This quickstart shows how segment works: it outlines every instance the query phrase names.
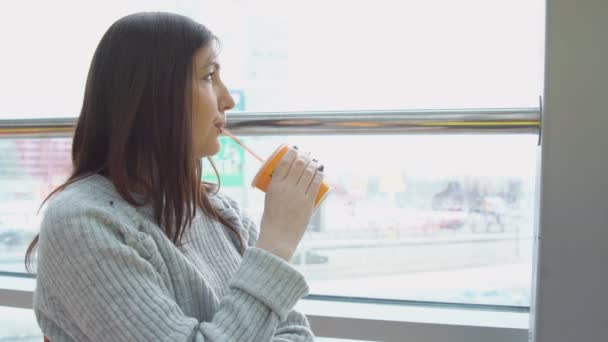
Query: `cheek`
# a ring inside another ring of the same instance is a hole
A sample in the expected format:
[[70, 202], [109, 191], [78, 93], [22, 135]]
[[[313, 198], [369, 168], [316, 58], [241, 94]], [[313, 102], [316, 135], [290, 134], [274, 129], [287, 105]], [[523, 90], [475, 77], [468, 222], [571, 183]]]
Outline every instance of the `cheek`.
[[193, 133], [198, 131], [199, 134], [202, 134], [201, 130], [208, 126], [209, 120], [210, 115], [206, 99], [201, 95], [199, 90], [199, 92], [195, 94], [193, 98], [192, 115], [192, 123]]
[[197, 103], [199, 109], [212, 107], [215, 102], [215, 96], [213, 87], [209, 84], [204, 83], [198, 85], [195, 89], [194, 97]]
[[214, 150], [218, 148], [210, 146], [214, 144], [214, 140], [218, 140], [217, 130], [214, 125], [214, 121], [217, 113], [217, 103], [213, 95], [213, 91], [203, 85], [197, 85], [193, 94], [192, 125], [192, 132], [194, 148], [197, 154], [204, 153], [214, 153], [218, 151], [205, 151], [212, 148]]
[[207, 116], [199, 115], [195, 126], [194, 124], [192, 133], [193, 139], [193, 148], [195, 153], [199, 156], [213, 155], [218, 152], [219, 146], [219, 135], [211, 117]]

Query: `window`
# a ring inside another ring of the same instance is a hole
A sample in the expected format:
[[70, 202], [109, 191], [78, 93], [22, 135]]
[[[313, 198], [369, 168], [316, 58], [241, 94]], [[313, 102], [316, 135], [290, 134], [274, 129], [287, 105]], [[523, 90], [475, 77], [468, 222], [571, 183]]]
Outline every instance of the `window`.
[[[376, 136], [300, 136], [246, 137], [244, 141], [255, 148], [259, 154], [268, 156], [282, 142], [288, 141], [311, 151], [327, 166], [327, 180], [333, 189], [313, 217], [308, 231], [292, 263], [308, 276], [313, 293], [324, 295], [518, 306], [529, 306], [536, 161], [536, 136], [493, 135], [427, 136], [380, 135]], [[43, 198], [69, 176], [70, 138], [19, 138], [1, 140], [2, 218], [0, 225], [1, 271], [24, 272], [22, 261], [25, 249], [37, 231], [40, 222], [36, 212]], [[263, 209], [263, 193], [249, 186], [260, 164], [227, 138], [222, 138], [222, 152], [215, 158], [221, 174], [222, 189], [238, 200], [259, 223]], [[215, 181], [210, 167], [206, 167], [205, 179]], [[337, 139], [346, 143], [335, 144]]]
[[222, 40], [220, 59], [224, 79], [238, 101], [236, 110], [264, 112], [348, 110], [375, 110], [453, 108], [506, 108], [537, 107], [542, 85], [543, 29], [543, 2], [539, 0], [490, 1], [484, 0], [409, 0], [405, 1], [377, 0], [356, 1], [340, 0], [283, 1], [279, 0], [235, 1], [214, 0], [169, 2], [163, 1], [112, 1], [77, 3], [60, 0], [46, 3], [11, 2], [0, 14], [0, 38], [3, 43], [3, 62], [0, 66], [0, 90], [5, 95], [0, 105], [0, 118], [47, 117], [75, 117], [79, 114], [87, 71], [95, 48], [104, 31], [117, 19], [134, 11], [167, 10], [185, 14], [205, 24]]
[[23, 260], [27, 246], [35, 236], [39, 229], [40, 217], [37, 212], [44, 198], [55, 188], [65, 181], [71, 169], [70, 151], [71, 147], [71, 139], [67, 138], [0, 138], [0, 271], [21, 273], [25, 271]]
[[[243, 140], [257, 149], [262, 156], [269, 156], [280, 143], [287, 141], [310, 151], [326, 165], [326, 176], [332, 190], [316, 213], [292, 263], [305, 274], [311, 285], [311, 292], [324, 295], [517, 306], [529, 306], [531, 268], [537, 137], [499, 135], [425, 136], [382, 135], [378, 136], [310, 136], [250, 137]], [[241, 201], [256, 218], [261, 219], [264, 193], [249, 186], [261, 163], [248, 155], [235, 153], [225, 162], [221, 154], [217, 159], [221, 174], [226, 174], [227, 181], [222, 180], [222, 189]], [[237, 170], [235, 174], [244, 175], [239, 183], [228, 173], [222, 173], [222, 167]], [[233, 144], [227, 137], [223, 145]]]
[[35, 316], [33, 310], [15, 308], [11, 307], [0, 306], [0, 328], [0, 341], [23, 341], [27, 342], [40, 341], [44, 338], [36, 322]]
[[[136, 0], [78, 3], [61, 0], [31, 5], [24, 1], [0, 5], [0, 39], [3, 43], [0, 90], [5, 95], [0, 103], [0, 119], [78, 117], [88, 68], [97, 43], [111, 23], [130, 12], [163, 10], [185, 14], [209, 27], [221, 40], [222, 75], [237, 103], [233, 112], [311, 113], [320, 111], [371, 112], [398, 110], [494, 108], [537, 108], [543, 80], [544, 1], [461, 0], [349, 1], [214, 0], [169, 2]], [[480, 305], [526, 310], [530, 303], [535, 180], [537, 168], [537, 135], [505, 134], [416, 135], [396, 134], [338, 135], [281, 135], [240, 137], [261, 156], [268, 156], [283, 141], [303, 147], [324, 162], [332, 191], [317, 212], [291, 264], [306, 274], [314, 295]], [[71, 139], [66, 136], [41, 137], [0, 135], [0, 272], [7, 274], [23, 273], [23, 253], [39, 227], [37, 210], [43, 198], [69, 175]], [[216, 160], [223, 174], [222, 189], [240, 201], [254, 217], [261, 217], [264, 194], [249, 185], [260, 163], [226, 138], [221, 140], [224, 148]], [[215, 181], [210, 172], [203, 177]]]

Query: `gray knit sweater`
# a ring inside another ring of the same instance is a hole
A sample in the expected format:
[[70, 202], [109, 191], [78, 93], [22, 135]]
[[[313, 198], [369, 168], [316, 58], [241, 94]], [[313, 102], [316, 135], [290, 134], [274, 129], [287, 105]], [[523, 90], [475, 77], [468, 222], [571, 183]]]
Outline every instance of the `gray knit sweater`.
[[34, 298], [34, 310], [42, 332], [53, 342], [80, 341], [314, 341], [306, 316], [292, 309], [297, 301], [309, 292], [304, 276], [282, 259], [264, 250], [254, 247], [258, 234], [258, 227], [234, 201], [221, 193], [211, 197], [212, 203], [224, 217], [240, 229], [241, 237], [248, 247], [242, 257], [239, 253], [237, 236], [219, 223], [206, 217], [199, 208], [192, 226], [184, 234], [185, 245], [176, 248], [153, 220], [151, 206], [135, 207], [123, 200], [108, 179], [98, 174], [76, 182], [50, 199], [42, 219], [37, 260], [37, 280]]

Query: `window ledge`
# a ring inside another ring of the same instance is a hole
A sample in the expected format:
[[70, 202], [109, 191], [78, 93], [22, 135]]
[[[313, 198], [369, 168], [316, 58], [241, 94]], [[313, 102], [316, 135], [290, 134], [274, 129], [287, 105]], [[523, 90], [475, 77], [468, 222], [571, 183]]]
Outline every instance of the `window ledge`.
[[[459, 342], [484, 341], [501, 342], [526, 342], [528, 337], [529, 313], [525, 312], [496, 311], [484, 309], [451, 308], [365, 303], [357, 303], [312, 299], [305, 298], [296, 303], [296, 309], [307, 316], [316, 335], [321, 337], [341, 339], [352, 339], [360, 341], [376, 341]], [[4, 276], [0, 276], [0, 306], [4, 306], [31, 309], [33, 292], [35, 288], [35, 279]]]
[[503, 342], [528, 342], [529, 312], [519, 312], [501, 311], [482, 309], [450, 308], [365, 303], [354, 303], [303, 299], [296, 304], [296, 309], [304, 313], [308, 318], [312, 328], [318, 336], [374, 341], [459, 342], [484, 341]]
[[296, 305], [296, 309], [307, 314], [322, 317], [335, 317], [357, 319], [365, 319], [400, 322], [434, 324], [504, 328], [528, 330], [529, 325], [529, 312], [521, 312], [501, 311], [486, 309], [452, 308], [399, 305], [364, 303], [337, 302], [331, 301], [302, 299]]

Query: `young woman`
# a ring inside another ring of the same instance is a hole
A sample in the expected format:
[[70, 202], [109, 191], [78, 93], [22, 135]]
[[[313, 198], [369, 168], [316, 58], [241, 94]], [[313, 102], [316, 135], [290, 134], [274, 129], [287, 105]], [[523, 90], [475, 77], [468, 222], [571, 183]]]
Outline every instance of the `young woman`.
[[230, 198], [220, 193], [214, 185], [201, 182], [202, 158], [216, 154], [220, 150], [219, 138], [226, 123], [225, 112], [235, 105], [221, 79], [214, 35], [203, 26], [183, 16], [166, 13], [138, 13], [119, 20], [108, 29], [97, 47], [89, 71], [82, 108], [77, 124], [72, 146], [73, 173], [66, 183], [48, 197], [39, 234], [28, 249], [26, 260], [29, 271], [33, 251], [37, 244], [37, 284], [34, 297], [34, 310], [42, 332], [51, 342], [76, 341], [314, 341], [314, 336], [304, 315], [292, 308], [308, 291], [306, 279], [288, 263], [304, 233], [313, 211], [313, 203], [323, 177], [323, 167], [305, 153], [291, 148], [276, 169], [266, 195], [263, 216], [259, 226]]

